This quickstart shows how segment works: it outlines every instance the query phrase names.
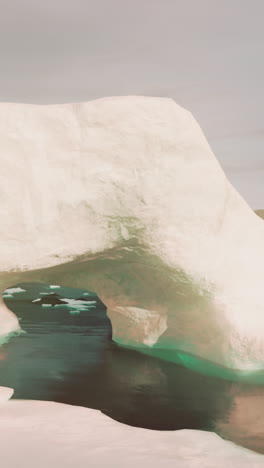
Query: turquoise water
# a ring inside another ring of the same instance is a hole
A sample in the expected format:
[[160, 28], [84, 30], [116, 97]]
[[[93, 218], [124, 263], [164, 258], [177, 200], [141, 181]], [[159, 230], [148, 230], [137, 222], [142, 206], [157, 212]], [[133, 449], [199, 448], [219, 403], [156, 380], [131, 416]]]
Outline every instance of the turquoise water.
[[264, 453], [264, 390], [263, 386], [225, 380], [200, 374], [180, 365], [119, 347], [111, 341], [111, 325], [101, 302], [94, 307], [71, 314], [69, 307], [43, 307], [27, 299], [21, 300], [6, 299], [7, 306], [19, 317], [24, 332], [14, 337], [0, 347], [0, 385], [15, 388], [14, 397], [20, 399], [42, 399], [89, 407], [98, 409], [114, 419], [130, 425], [159, 430], [195, 429], [214, 431], [226, 438], [252, 449]]

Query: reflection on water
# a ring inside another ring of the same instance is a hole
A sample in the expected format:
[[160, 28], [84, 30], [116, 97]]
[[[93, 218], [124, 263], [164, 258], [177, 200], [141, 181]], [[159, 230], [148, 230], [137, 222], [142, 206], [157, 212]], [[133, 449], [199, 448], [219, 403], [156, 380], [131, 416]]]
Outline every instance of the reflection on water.
[[71, 315], [66, 307], [44, 309], [40, 306], [26, 301], [11, 301], [7, 304], [21, 319], [21, 324], [26, 333], [12, 339], [0, 348], [0, 385], [14, 387], [16, 399], [43, 399], [100, 409], [104, 413], [117, 420], [130, 425], [159, 430], [175, 430], [184, 428], [215, 431], [224, 437], [254, 450], [264, 453], [264, 387], [260, 386], [228, 381], [201, 375], [178, 365], [116, 346], [111, 340], [111, 325], [104, 308], [92, 309]]

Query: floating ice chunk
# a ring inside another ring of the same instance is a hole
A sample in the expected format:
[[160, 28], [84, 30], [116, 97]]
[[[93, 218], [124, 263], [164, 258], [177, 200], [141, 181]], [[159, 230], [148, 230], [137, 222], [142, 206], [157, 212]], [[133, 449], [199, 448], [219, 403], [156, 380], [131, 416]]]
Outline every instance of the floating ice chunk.
[[11, 294], [23, 292], [26, 292], [26, 290], [19, 287], [15, 288], [9, 288], [4, 291], [4, 295], [5, 293], [10, 294]]
[[63, 298], [62, 300], [66, 302], [67, 302], [68, 306], [79, 308], [88, 308], [92, 305], [96, 304], [96, 302], [95, 300], [91, 301], [83, 300], [85, 301], [69, 298]]
[[50, 289], [57, 289], [61, 287], [62, 286], [56, 285], [49, 285]]
[[80, 299], [73, 299], [63, 298], [62, 300], [67, 302], [69, 304], [78, 307], [76, 306], [83, 305], [96, 304], [96, 301], [83, 301]]

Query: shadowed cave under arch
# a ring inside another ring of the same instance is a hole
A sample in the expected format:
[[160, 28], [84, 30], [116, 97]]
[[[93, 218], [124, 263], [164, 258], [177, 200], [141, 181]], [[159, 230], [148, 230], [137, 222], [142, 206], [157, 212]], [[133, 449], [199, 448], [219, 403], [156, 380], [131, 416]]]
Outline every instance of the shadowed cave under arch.
[[[234, 381], [243, 381], [259, 384], [264, 382], [264, 373], [262, 368], [255, 371], [229, 367], [230, 361], [226, 360], [226, 365], [218, 364], [225, 358], [232, 358], [232, 348], [228, 349], [227, 337], [230, 325], [221, 312], [214, 304], [213, 293], [198, 283], [197, 285], [183, 270], [172, 268], [159, 257], [153, 254], [136, 240], [122, 241], [118, 247], [111, 248], [100, 254], [76, 257], [73, 261], [40, 270], [11, 273], [5, 276], [5, 289], [13, 284], [21, 282], [39, 282], [47, 284], [59, 284], [65, 287], [70, 287], [94, 291], [107, 308], [107, 314], [112, 326], [112, 339], [118, 345], [137, 350], [142, 353], [184, 366], [202, 374]], [[250, 343], [245, 342], [249, 348]]]

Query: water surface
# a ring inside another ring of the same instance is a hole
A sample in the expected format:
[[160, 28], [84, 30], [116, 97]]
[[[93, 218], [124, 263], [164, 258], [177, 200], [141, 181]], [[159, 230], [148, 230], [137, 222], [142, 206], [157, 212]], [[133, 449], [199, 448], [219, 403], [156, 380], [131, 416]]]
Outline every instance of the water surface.
[[0, 347], [0, 385], [15, 388], [14, 398], [48, 400], [98, 409], [114, 419], [133, 426], [159, 430], [196, 429], [216, 432], [224, 437], [254, 450], [264, 453], [264, 387], [204, 376], [174, 363], [168, 362], [133, 351], [118, 347], [111, 340], [111, 325], [104, 307], [99, 303], [97, 307], [70, 314], [70, 307], [43, 307], [27, 300], [22, 301], [6, 299], [7, 306], [15, 312], [25, 333], [11, 339]]

